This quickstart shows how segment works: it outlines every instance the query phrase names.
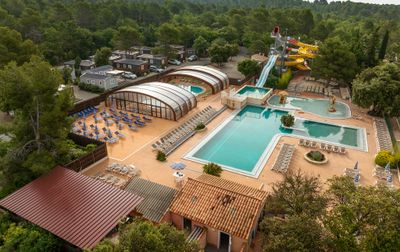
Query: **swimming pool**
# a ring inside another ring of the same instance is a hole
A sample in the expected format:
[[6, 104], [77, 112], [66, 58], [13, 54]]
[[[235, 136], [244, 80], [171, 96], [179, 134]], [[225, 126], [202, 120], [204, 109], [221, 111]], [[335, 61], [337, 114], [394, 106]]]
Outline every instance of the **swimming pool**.
[[304, 111], [324, 117], [334, 118], [339, 119], [343, 119], [351, 117], [351, 113], [350, 109], [347, 104], [340, 102], [336, 101], [336, 112], [329, 112], [328, 110], [330, 106], [330, 101], [327, 99], [317, 99], [307, 98], [288, 96], [285, 104], [279, 104], [280, 96], [278, 95], [273, 95], [268, 101], [269, 104], [275, 107], [290, 109], [300, 109]]
[[267, 88], [265, 88], [250, 86], [247, 85], [245, 86], [239, 90], [236, 94], [241, 96], [242, 95], [256, 95], [263, 96], [271, 91], [271, 89]]
[[296, 120], [295, 129], [288, 129], [281, 127], [280, 117], [290, 112], [281, 110], [248, 105], [239, 112], [228, 119], [218, 128], [204, 139], [184, 157], [188, 159], [203, 163], [213, 162], [221, 165], [225, 169], [229, 170], [257, 178], [268, 159], [280, 137], [286, 135], [312, 139], [344, 146], [363, 150], [366, 146], [364, 129], [348, 127], [306, 120], [300, 118]]
[[199, 86], [189, 85], [180, 85], [178, 86], [196, 95], [203, 93], [205, 90], [205, 89]]

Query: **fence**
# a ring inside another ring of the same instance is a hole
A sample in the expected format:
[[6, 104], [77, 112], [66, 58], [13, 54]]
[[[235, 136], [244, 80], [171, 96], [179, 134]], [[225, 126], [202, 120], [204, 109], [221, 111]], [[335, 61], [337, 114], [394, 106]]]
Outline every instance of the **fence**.
[[83, 110], [88, 107], [91, 106], [96, 106], [98, 105], [106, 99], [109, 95], [118, 90], [125, 88], [129, 86], [137, 85], [149, 82], [157, 81], [165, 75], [172, 72], [173, 71], [175, 71], [175, 69], [169, 69], [165, 71], [164, 72], [153, 75], [131, 82], [124, 82], [120, 85], [103, 93], [98, 96], [95, 97], [75, 104], [74, 108], [69, 111], [70, 116], [71, 115]]
[[68, 137], [73, 140], [76, 144], [83, 146], [85, 146], [89, 144], [96, 144], [97, 146], [94, 150], [84, 156], [81, 157], [71, 162], [64, 166], [66, 167], [77, 172], [81, 171], [87, 167], [108, 156], [106, 144], [103, 142], [88, 138], [78, 135], [71, 133], [70, 133]]

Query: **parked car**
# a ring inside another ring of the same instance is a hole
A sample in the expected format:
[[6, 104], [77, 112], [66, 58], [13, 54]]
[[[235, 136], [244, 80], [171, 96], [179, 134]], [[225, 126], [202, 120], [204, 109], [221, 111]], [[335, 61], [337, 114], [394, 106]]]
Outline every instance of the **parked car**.
[[137, 75], [130, 72], [124, 72], [122, 75], [122, 77], [126, 79], [130, 79], [132, 80], [137, 78]]
[[188, 57], [188, 61], [192, 62], [193, 61], [197, 61], [198, 59], [197, 55], [192, 55]]
[[175, 59], [170, 59], [172, 60], [168, 60], [168, 63], [172, 65], [181, 65], [181, 62], [179, 60]]
[[160, 73], [164, 72], [164, 69], [158, 67], [154, 65], [150, 65], [149, 69], [151, 73], [152, 72]]

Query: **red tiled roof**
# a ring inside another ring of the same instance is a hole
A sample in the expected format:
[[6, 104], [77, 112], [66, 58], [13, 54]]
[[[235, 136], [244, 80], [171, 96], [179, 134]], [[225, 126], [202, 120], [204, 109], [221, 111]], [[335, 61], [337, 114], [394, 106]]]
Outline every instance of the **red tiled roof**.
[[128, 215], [142, 200], [142, 198], [133, 194], [113, 187], [104, 183], [62, 167], [57, 167], [47, 174], [44, 175], [8, 196], [0, 201], [0, 206], [33, 223], [47, 230], [57, 236], [80, 248], [92, 248], [116, 226], [121, 218]]
[[263, 206], [267, 195], [266, 192], [243, 185], [217, 177], [209, 175], [202, 175], [196, 179], [190, 178], [178, 193], [170, 207], [171, 212], [205, 225], [244, 239], [248, 239], [257, 217]]

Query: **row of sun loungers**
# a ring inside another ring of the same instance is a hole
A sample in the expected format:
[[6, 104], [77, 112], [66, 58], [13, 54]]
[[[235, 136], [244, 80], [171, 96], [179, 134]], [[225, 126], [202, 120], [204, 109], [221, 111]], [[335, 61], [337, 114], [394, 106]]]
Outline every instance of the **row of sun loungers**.
[[92, 176], [94, 179], [99, 180], [106, 183], [118, 188], [123, 188], [128, 182], [128, 180], [119, 178], [114, 176], [115, 175], [103, 173], [100, 172], [93, 176]]
[[319, 148], [320, 150], [324, 150], [328, 152], [333, 152], [341, 154], [345, 154], [346, 152], [346, 148], [341, 146], [339, 146], [323, 143], [318, 143], [315, 141], [308, 140], [304, 139], [300, 139], [299, 141], [299, 145], [301, 146], [313, 148]]
[[106, 171], [111, 172], [113, 172], [121, 175], [125, 175], [130, 178], [136, 176], [140, 175], [140, 170], [134, 166], [132, 165], [127, 165], [116, 163], [111, 163], [106, 169]]
[[284, 143], [282, 146], [274, 165], [273, 166], [271, 170], [278, 172], [285, 173], [288, 171], [290, 164], [291, 161], [295, 150], [295, 146], [293, 145], [288, 144]]
[[93, 113], [95, 113], [97, 110], [98, 109], [93, 106], [90, 106], [86, 108], [85, 109], [74, 114], [75, 116], [80, 117], [86, 117]]
[[375, 119], [375, 124], [376, 132], [378, 143], [379, 150], [392, 150], [392, 143], [388, 128], [384, 119]]
[[198, 124], [202, 123], [206, 124], [211, 117], [216, 114], [216, 110], [209, 106], [204, 109], [192, 117], [187, 121], [181, 125], [170, 132], [152, 145], [153, 150], [162, 151], [167, 155], [169, 154], [189, 138], [195, 134], [194, 130]]

